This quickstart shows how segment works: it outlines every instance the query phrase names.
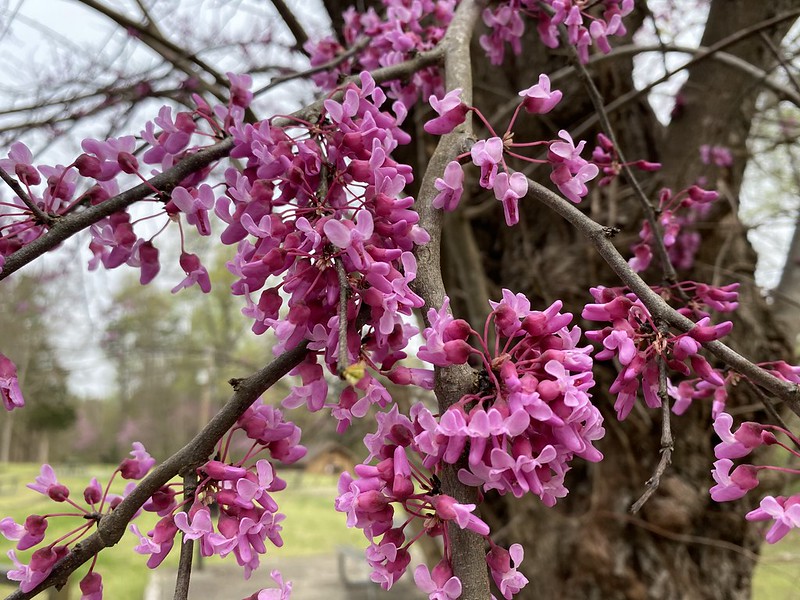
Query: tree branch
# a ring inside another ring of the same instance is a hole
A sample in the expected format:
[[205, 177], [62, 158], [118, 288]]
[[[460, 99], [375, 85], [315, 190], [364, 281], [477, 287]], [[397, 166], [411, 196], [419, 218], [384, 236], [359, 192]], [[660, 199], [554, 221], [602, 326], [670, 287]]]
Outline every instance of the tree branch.
[[[188, 598], [192, 568], [192, 563], [194, 548], [194, 540], [187, 537], [186, 532], [181, 532], [181, 536], [182, 540], [174, 594], [174, 600], [187, 600]], [[183, 476], [184, 489], [184, 507], [188, 509], [194, 501], [196, 488], [198, 481], [197, 472], [193, 470]]]
[[5, 600], [29, 600], [48, 587], [65, 584], [69, 576], [79, 567], [100, 551], [119, 542], [126, 530], [128, 524], [142, 505], [160, 488], [181, 472], [187, 472], [203, 464], [213, 452], [216, 444], [238, 419], [261, 395], [302, 361], [307, 354], [306, 341], [297, 347], [282, 354], [258, 372], [245, 379], [235, 380], [234, 386], [235, 392], [226, 404], [202, 430], [185, 446], [152, 471], [112, 512], [104, 516], [97, 525], [97, 531], [76, 545], [67, 556], [57, 563], [50, 575], [34, 589], [28, 592], [16, 591], [8, 596]]
[[[416, 249], [418, 268], [414, 289], [425, 300], [424, 315], [430, 307], [440, 309], [446, 294], [441, 273], [441, 255], [442, 213], [432, 207], [431, 201], [437, 192], [433, 183], [444, 171], [445, 166], [460, 153], [471, 130], [470, 118], [455, 131], [441, 137], [423, 178], [415, 208], [420, 216], [420, 225], [431, 235], [430, 243]], [[443, 40], [446, 89], [462, 88], [462, 100], [469, 105], [472, 99], [472, 72], [470, 47], [473, 31], [481, 13], [484, 2], [477, 0], [464, 0], [459, 6]], [[490, 596], [483, 541], [480, 536], [451, 524], [447, 528], [452, 552], [451, 560], [454, 574], [461, 580], [463, 600], [484, 600]], [[435, 391], [441, 413], [473, 389], [477, 381], [475, 372], [467, 365], [456, 365], [449, 367], [435, 369], [436, 375]], [[462, 457], [458, 464], [442, 466], [443, 491], [461, 502], [479, 504], [478, 489], [463, 485], [458, 479], [457, 472], [466, 458]]]
[[11, 189], [29, 209], [32, 213], [37, 221], [48, 226], [52, 226], [54, 219], [49, 215], [45, 213], [38, 207], [15, 179], [4, 169], [0, 166], [0, 176], [8, 185]]
[[308, 53], [303, 46], [308, 42], [309, 38], [305, 30], [298, 20], [296, 16], [283, 0], [271, 0], [271, 1], [295, 39], [297, 49], [308, 56]]
[[[597, 251], [622, 281], [642, 302], [656, 320], [661, 320], [683, 332], [687, 332], [695, 326], [694, 322], [680, 314], [673, 308], [631, 269], [627, 262], [611, 241], [605, 228], [580, 211], [568, 201], [535, 181], [528, 179], [529, 187], [528, 195], [544, 204], [559, 214], [569, 222], [592, 243]], [[702, 344], [714, 355], [735, 370], [785, 402], [794, 413], [800, 416], [800, 386], [781, 380], [731, 349], [720, 341], [716, 340]]]

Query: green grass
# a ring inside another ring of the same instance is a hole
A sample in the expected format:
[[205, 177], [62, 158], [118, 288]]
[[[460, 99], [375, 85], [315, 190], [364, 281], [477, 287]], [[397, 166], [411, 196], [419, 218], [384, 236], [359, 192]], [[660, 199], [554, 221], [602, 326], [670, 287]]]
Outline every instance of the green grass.
[[[345, 528], [345, 516], [333, 510], [337, 477], [312, 475], [290, 472], [281, 474], [288, 482], [287, 489], [273, 495], [287, 519], [282, 523], [283, 548], [268, 548], [268, 555], [286, 557], [333, 552], [338, 544], [346, 543], [361, 547], [367, 545], [360, 531]], [[98, 557], [96, 570], [102, 574], [104, 583], [104, 597], [116, 600], [141, 600], [151, 572], [146, 566], [147, 557], [135, 553], [133, 549], [139, 540], [129, 531], [116, 547], [104, 550]], [[0, 465], [0, 476], [3, 482], [3, 493], [0, 497], [0, 518], [10, 516], [20, 523], [30, 514], [47, 514], [57, 512], [70, 512], [65, 505], [58, 505], [26, 487], [38, 475], [39, 467], [31, 464]], [[103, 486], [112, 472], [112, 466], [90, 466], [78, 470], [54, 466], [58, 480], [70, 488], [72, 497], [82, 506], [82, 491], [94, 475]], [[49, 522], [46, 541], [54, 540], [85, 521], [78, 518], [51, 518]], [[134, 521], [143, 533], [151, 530], [159, 518], [151, 513], [143, 513]], [[89, 567], [85, 566], [72, 577], [71, 599], [77, 600], [80, 595], [77, 583]], [[177, 566], [179, 548], [177, 544], [162, 565], [168, 568]], [[0, 536], [0, 561], [11, 564], [4, 556], [14, 545]], [[120, 492], [127, 482], [115, 480], [112, 492]], [[17, 554], [26, 563], [30, 555], [30, 551]], [[224, 561], [235, 565], [234, 556], [228, 556]], [[0, 591], [4, 596], [10, 588], [4, 586]], [[221, 560], [213, 556], [208, 561]], [[16, 479], [16, 488], [11, 484]]]
[[[332, 553], [342, 543], [364, 548], [366, 543], [360, 531], [345, 528], [345, 516], [333, 510], [337, 477], [305, 474], [298, 471], [280, 473], [288, 482], [288, 489], [273, 495], [286, 517], [282, 533], [284, 544], [283, 548], [268, 548], [268, 556], [288, 557]], [[754, 575], [753, 600], [794, 600], [800, 596], [800, 532], [792, 532], [776, 545], [764, 545], [761, 559]], [[116, 547], [101, 552], [96, 568], [103, 575], [105, 597], [117, 600], [141, 600], [151, 572], [145, 565], [147, 558], [132, 551], [138, 539], [128, 532]], [[24, 486], [38, 475], [39, 467], [31, 464], [14, 464], [0, 467], [3, 494], [0, 498], [0, 517], [10, 516], [20, 523], [29, 515], [59, 511], [63, 508]], [[69, 487], [77, 501], [93, 475], [103, 484], [112, 472], [110, 466], [91, 466], [78, 470], [55, 466], [60, 481]], [[49, 519], [47, 540], [55, 539], [79, 524], [83, 520], [66, 518]], [[143, 513], [135, 521], [143, 532], [150, 530], [159, 518], [149, 513]], [[86, 566], [73, 576], [71, 598], [76, 600], [80, 597], [76, 584], [86, 571]], [[178, 550], [177, 545], [163, 564], [167, 569], [177, 566]], [[1, 562], [13, 544], [0, 537]], [[125, 486], [125, 481], [117, 481], [111, 491], [119, 492]], [[19, 553], [26, 561], [31, 552]], [[223, 559], [235, 565], [234, 557]], [[0, 589], [3, 596], [9, 588]], [[213, 556], [209, 561], [220, 560]]]
[[793, 531], [775, 545], [766, 544], [762, 545], [761, 558], [754, 573], [753, 588], [753, 600], [796, 600], [800, 595], [800, 532]]

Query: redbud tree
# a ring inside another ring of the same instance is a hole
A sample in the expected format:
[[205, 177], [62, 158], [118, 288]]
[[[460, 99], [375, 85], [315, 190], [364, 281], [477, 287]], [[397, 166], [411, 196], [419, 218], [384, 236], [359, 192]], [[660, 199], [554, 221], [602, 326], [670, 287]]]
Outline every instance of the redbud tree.
[[[269, 89], [302, 77], [314, 82], [317, 100], [290, 114], [260, 114], [257, 90], [249, 73], [223, 72], [157, 27], [143, 2], [138, 20], [92, 0], [83, 3], [119, 24], [186, 76], [180, 106], [165, 104], [141, 125], [114, 137], [81, 139], [82, 152], [58, 165], [39, 164], [26, 143], [10, 143], [0, 164], [7, 188], [0, 201], [0, 281], [82, 232], [89, 232], [90, 269], [132, 267], [147, 286], [166, 262], [178, 264], [184, 275], [171, 283], [177, 296], [211, 290], [205, 258], [187, 248], [190, 235], [216, 240], [236, 280], [231, 287], [255, 333], [271, 338], [276, 359], [251, 376], [231, 380], [232, 397], [190, 443], [159, 465], [139, 442], [112, 475], [130, 481], [123, 495], [109, 494], [109, 482], [89, 481], [85, 490], [69, 490], [47, 464], [29, 488], [58, 504], [50, 514], [0, 520], [0, 532], [15, 544], [9, 577], [21, 585], [9, 598], [31, 598], [49, 586], [62, 585], [81, 564], [92, 565], [79, 584], [83, 599], [102, 598], [102, 577], [93, 560], [126, 535], [136, 536], [142, 560], [155, 569], [171, 551], [181, 554], [175, 598], [187, 598], [193, 548], [238, 562], [247, 578], [281, 543], [281, 528], [294, 526], [281, 513], [282, 468], [307, 452], [292, 411], [324, 412], [342, 432], [370, 414], [361, 465], [342, 475], [333, 508], [362, 533], [373, 580], [387, 590], [404, 576], [432, 599], [505, 597], [620, 598], [747, 597], [752, 566], [742, 549], [755, 550], [761, 537], [774, 544], [800, 524], [800, 496], [782, 492], [765, 470], [791, 477], [800, 442], [783, 417], [800, 413], [800, 368], [792, 366], [788, 342], [753, 282], [754, 259], [736, 212], [750, 137], [763, 117], [800, 100], [787, 33], [800, 12], [796, 0], [757, 4], [743, 0], [682, 3], [617, 0], [384, 0], [358, 4], [325, 2], [333, 27], [328, 35], [309, 36], [300, 13], [273, 1], [308, 69], [291, 74], [273, 72]], [[688, 76], [661, 122], [633, 75], [633, 58], [647, 51], [690, 55], [675, 71]], [[13, 361], [0, 354], [0, 390], [7, 411], [26, 404]], [[441, 560], [412, 568], [410, 550], [423, 535], [438, 540]], [[664, 36], [706, 14], [700, 45], [688, 48]], [[290, 392], [277, 407], [259, 400], [266, 390], [288, 375], [296, 376]], [[394, 400], [387, 383], [418, 388], [426, 399], [410, 406]], [[275, 587], [254, 591], [251, 599], [286, 598], [293, 585], [274, 572]], [[74, 530], [56, 540], [46, 531], [52, 519], [73, 519]], [[124, 88], [143, 97], [160, 96], [155, 79]], [[158, 514], [155, 529], [141, 532], [135, 519], [142, 510]], [[178, 232], [179, 252], [166, 251], [165, 231]], [[792, 140], [792, 123], [784, 119], [781, 139]], [[144, 232], [143, 219], [160, 223], [157, 233]], [[27, 564], [15, 552], [35, 549]]]

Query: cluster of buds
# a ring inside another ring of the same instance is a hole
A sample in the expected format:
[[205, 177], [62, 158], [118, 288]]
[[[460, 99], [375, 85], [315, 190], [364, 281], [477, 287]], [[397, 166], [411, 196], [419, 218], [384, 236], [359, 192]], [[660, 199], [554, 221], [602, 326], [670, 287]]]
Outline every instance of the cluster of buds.
[[[282, 546], [280, 523], [284, 518], [271, 494], [285, 489], [286, 483], [276, 475], [272, 462], [264, 458], [256, 459], [260, 453], [267, 452], [272, 460], [287, 464], [297, 461], [306, 454], [305, 448], [299, 445], [300, 429], [291, 422], [284, 420], [280, 410], [268, 405], [260, 404], [247, 410], [219, 445], [217, 455], [198, 469], [199, 482], [193, 492], [179, 505], [171, 501], [159, 502], [159, 493], [148, 502], [158, 504], [158, 514], [162, 517], [153, 530], [143, 535], [134, 524], [130, 528], [139, 538], [140, 542], [135, 551], [149, 556], [147, 566], [156, 569], [171, 551], [177, 531], [183, 531], [185, 540], [198, 540], [201, 554], [205, 556], [233, 554], [238, 564], [243, 567], [246, 579], [260, 564], [259, 556], [265, 553], [267, 540], [277, 547]], [[233, 438], [241, 430], [250, 444], [242, 459], [234, 460], [229, 456]], [[217, 514], [215, 528], [212, 507]]]
[[[422, 564], [413, 573], [418, 588], [428, 594], [431, 600], [454, 600], [461, 595], [461, 582], [454, 576], [451, 562], [453, 550], [447, 527], [451, 523], [485, 537], [492, 548], [486, 558], [494, 579], [505, 598], [510, 598], [526, 584], [528, 580], [516, 570], [522, 559], [522, 548], [518, 545], [511, 546], [512, 565], [508, 551], [495, 545], [489, 537], [489, 526], [473, 513], [475, 504], [462, 504], [444, 492], [438, 476], [439, 466], [430, 469], [425, 464], [429, 458], [419, 434], [424, 434], [417, 421], [402, 415], [394, 405], [389, 412], [378, 413], [378, 429], [363, 440], [371, 453], [364, 463], [356, 466], [354, 476], [344, 472], [340, 479], [336, 509], [347, 514], [347, 526], [361, 528], [370, 543], [365, 556], [373, 570], [371, 578], [387, 590], [406, 572], [411, 560], [410, 547], [424, 535], [443, 539], [444, 557], [432, 571]], [[412, 534], [410, 524], [419, 521], [418, 533]], [[403, 523], [397, 523], [395, 518], [399, 514], [406, 515]], [[422, 404], [414, 406], [414, 413], [419, 414]]]
[[[719, 198], [718, 192], [706, 190], [695, 184], [673, 195], [671, 189], [663, 188], [659, 196], [658, 222], [663, 230], [663, 243], [671, 263], [678, 269], [690, 269], [694, 263], [694, 257], [700, 245], [700, 233], [689, 228], [708, 213], [712, 203]], [[640, 241], [631, 247], [634, 257], [629, 260], [629, 264], [634, 271], [641, 272], [647, 269], [652, 261], [655, 238], [649, 222], [644, 220], [639, 235]]]
[[[330, 62], [364, 40], [367, 44], [352, 57], [342, 61], [334, 67], [313, 75], [314, 82], [324, 89], [334, 89], [343, 76], [397, 64], [435, 47], [443, 37], [451, 20], [457, 0], [424, 0], [412, 2], [405, 0], [382, 0], [384, 10], [381, 15], [372, 7], [360, 13], [352, 6], [343, 13], [342, 35], [345, 47], [334, 36], [328, 36], [319, 41], [307, 43], [306, 49], [310, 54], [311, 65], [316, 66]], [[389, 82], [387, 86], [389, 95], [410, 109], [420, 96], [425, 98], [442, 90], [442, 76], [437, 65], [415, 71], [410, 77]]]

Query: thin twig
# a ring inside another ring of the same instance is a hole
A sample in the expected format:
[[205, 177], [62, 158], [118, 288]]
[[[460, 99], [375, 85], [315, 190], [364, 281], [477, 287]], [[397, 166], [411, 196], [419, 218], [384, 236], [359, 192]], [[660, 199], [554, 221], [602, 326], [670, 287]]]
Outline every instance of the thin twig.
[[0, 176], [8, 185], [12, 190], [25, 204], [33, 214], [37, 221], [51, 227], [55, 220], [49, 215], [45, 213], [37, 206], [14, 178], [4, 169], [0, 166]]
[[[586, 89], [593, 104], [602, 128], [611, 141], [617, 154], [620, 165], [625, 175], [644, 211], [646, 219], [651, 229], [662, 270], [663, 279], [670, 284], [677, 284], [677, 275], [664, 244], [662, 229], [656, 217], [655, 210], [628, 163], [612, 126], [605, 107], [603, 98], [587, 70], [581, 61], [576, 48], [568, 42], [564, 44], [569, 50], [570, 59]], [[562, 29], [562, 36], [566, 40], [566, 32]]]
[[[674, 442], [671, 431], [671, 421], [669, 395], [667, 389], [667, 382], [666, 361], [664, 356], [659, 355], [657, 359], [659, 372], [659, 386], [658, 395], [661, 400], [662, 422], [662, 427], [660, 445], [660, 459], [652, 476], [646, 483], [645, 493], [632, 505], [630, 512], [635, 515], [657, 490], [660, 484], [662, 476], [671, 463], [674, 446]], [[668, 331], [668, 326], [659, 326], [659, 334], [663, 337]]]
[[363, 38], [345, 52], [326, 62], [302, 71], [286, 75], [278, 76], [271, 79], [270, 83], [254, 91], [254, 97], [257, 97], [277, 86], [292, 80], [301, 79], [335, 67], [357, 54], [367, 46], [369, 42], [369, 38]]
[[[194, 546], [194, 540], [187, 537], [186, 532], [182, 532], [182, 541], [174, 595], [174, 600], [187, 600], [189, 592]], [[194, 500], [198, 478], [196, 470], [192, 469], [183, 476], [184, 490], [184, 498], [185, 506], [191, 506]]]
[[270, 0], [289, 29], [295, 39], [297, 49], [308, 56], [308, 52], [303, 48], [310, 38], [296, 16], [283, 0]]
[[765, 43], [773, 55], [783, 68], [792, 85], [799, 94], [800, 92], [800, 83], [780, 50], [766, 32], [762, 30], [759, 35]]

